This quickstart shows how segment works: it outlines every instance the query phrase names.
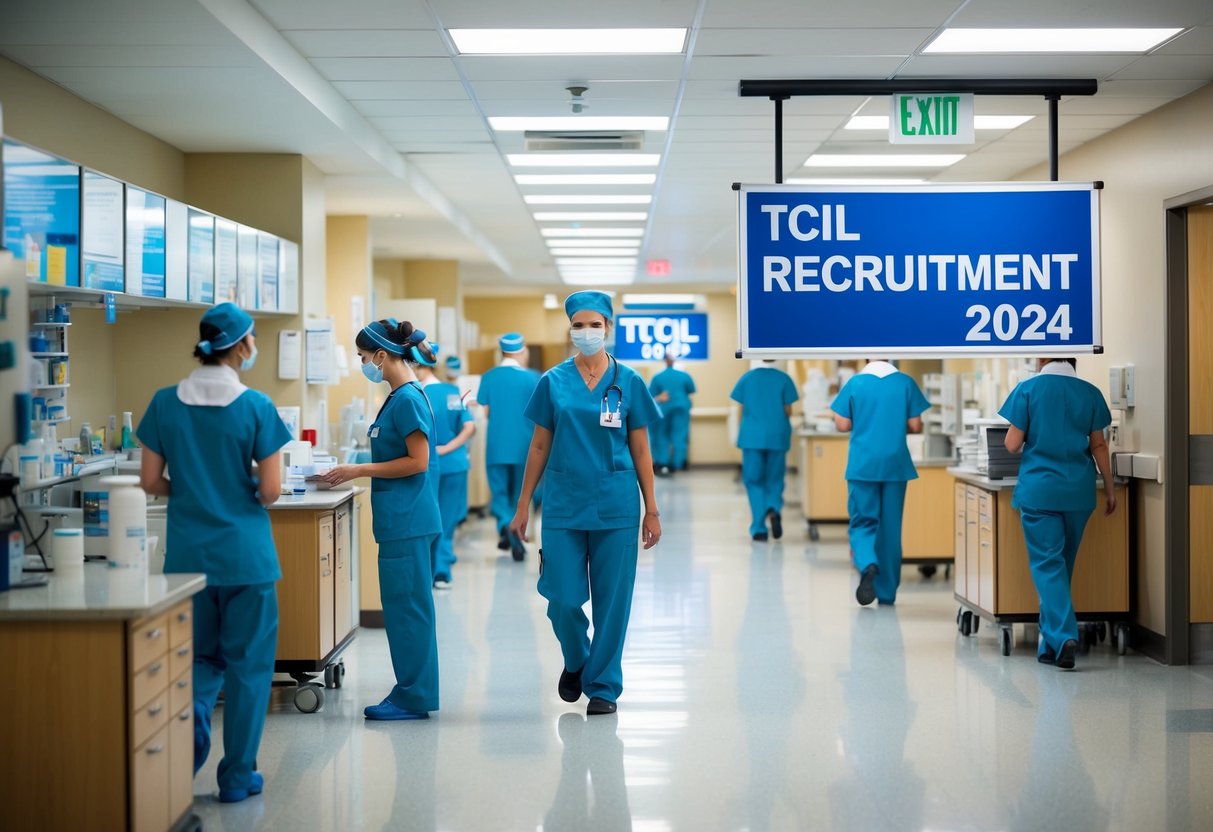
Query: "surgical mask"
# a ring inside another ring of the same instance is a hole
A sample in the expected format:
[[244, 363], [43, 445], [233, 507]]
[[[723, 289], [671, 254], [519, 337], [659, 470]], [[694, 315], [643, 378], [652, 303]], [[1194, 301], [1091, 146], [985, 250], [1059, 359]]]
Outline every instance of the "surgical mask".
[[375, 365], [373, 362], [369, 361], [361, 365], [361, 369], [363, 374], [370, 382], [375, 384], [382, 383], [384, 379], [384, 374], [383, 367]]
[[248, 357], [242, 360], [240, 367], [240, 372], [246, 372], [252, 369], [256, 361], [258, 353], [256, 345], [254, 345], [252, 352]]
[[571, 336], [574, 346], [585, 356], [593, 356], [602, 350], [605, 343], [605, 331], [600, 329], [572, 329]]

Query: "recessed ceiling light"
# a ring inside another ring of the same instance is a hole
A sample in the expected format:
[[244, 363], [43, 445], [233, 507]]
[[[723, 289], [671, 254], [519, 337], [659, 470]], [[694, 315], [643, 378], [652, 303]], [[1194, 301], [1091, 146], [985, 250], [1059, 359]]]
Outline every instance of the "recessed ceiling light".
[[638, 248], [641, 244], [640, 239], [603, 239], [591, 238], [587, 239], [565, 238], [556, 237], [545, 239], [549, 247], [578, 248], [592, 248], [596, 247], [615, 248]]
[[623, 267], [636, 265], [639, 259], [635, 257], [584, 257], [582, 258], [558, 258], [556, 262], [558, 266], [618, 266]]
[[656, 180], [656, 174], [516, 174], [514, 178], [519, 185], [653, 185]]
[[[1009, 130], [1018, 127], [1036, 117], [1029, 115], [975, 115], [974, 120], [974, 128], [984, 130]], [[845, 126], [845, 130], [858, 130], [887, 131], [889, 127], [889, 116], [853, 116]]]
[[897, 167], [901, 168], [920, 167], [931, 167], [940, 168], [950, 166], [965, 158], [965, 154], [814, 154], [806, 160], [805, 167]]
[[635, 212], [613, 211], [588, 211], [584, 212], [574, 211], [540, 211], [534, 213], [535, 220], [541, 222], [571, 222], [594, 221], [629, 222], [639, 222], [647, 220], [649, 213], [641, 211]]
[[913, 185], [925, 183], [927, 180], [919, 178], [863, 178], [859, 177], [851, 178], [799, 178], [793, 177], [785, 180], [785, 184], [804, 185], [833, 186], [868, 185]]
[[691, 294], [661, 294], [657, 293], [649, 294], [625, 294], [621, 300], [624, 307], [657, 308], [665, 307], [669, 308], [695, 306], [704, 300], [703, 296]]
[[635, 274], [612, 276], [582, 276], [566, 275], [562, 273], [561, 278], [566, 285], [577, 286], [608, 286], [634, 283]]
[[584, 195], [524, 195], [524, 200], [527, 204], [536, 205], [647, 205], [652, 203], [652, 195], [594, 195], [586, 194]]
[[606, 247], [600, 248], [550, 248], [551, 256], [560, 257], [599, 256], [626, 255], [638, 255], [638, 243], [630, 249], [623, 249]]
[[551, 292], [544, 295], [544, 308], [550, 310], [554, 310], [560, 308], [557, 296]]
[[488, 121], [493, 130], [504, 132], [543, 131], [668, 131], [669, 117], [563, 116], [557, 117], [489, 117]]
[[644, 228], [620, 228], [547, 228], [541, 229], [541, 234], [545, 237], [616, 237], [620, 238], [627, 237], [644, 237]]
[[922, 51], [926, 53], [1076, 53], [1081, 52], [1114, 53], [1118, 52], [1143, 53], [1184, 30], [1180, 28], [1130, 28], [1008, 29], [979, 29], [955, 28], [945, 30]]
[[459, 52], [465, 55], [483, 54], [502, 55], [570, 55], [622, 54], [677, 54], [683, 51], [687, 30], [683, 28], [515, 29], [473, 29], [453, 28], [448, 30]]
[[505, 157], [512, 167], [656, 167], [660, 161], [660, 154], [554, 154], [509, 154]]

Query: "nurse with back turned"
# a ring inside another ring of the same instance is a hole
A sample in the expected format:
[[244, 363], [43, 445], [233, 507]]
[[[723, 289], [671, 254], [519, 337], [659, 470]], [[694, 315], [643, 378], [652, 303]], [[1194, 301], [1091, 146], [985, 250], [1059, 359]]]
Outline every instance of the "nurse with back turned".
[[749, 532], [754, 541], [765, 541], [769, 539], [767, 527], [770, 523], [770, 535], [779, 540], [783, 533], [781, 514], [785, 484], [786, 458], [791, 442], [791, 410], [799, 395], [790, 377], [768, 360], [750, 370], [739, 379], [731, 394], [732, 400], [741, 404], [741, 417], [737, 445], [742, 451], [742, 476], [750, 504], [752, 517]]
[[[208, 586], [193, 599], [194, 773], [206, 762], [211, 746], [211, 718], [220, 691], [224, 693], [223, 758], [218, 767], [219, 801], [238, 802], [263, 791], [263, 776], [254, 769], [269, 702], [276, 650], [278, 608], [275, 584], [282, 576], [266, 507], [278, 500], [281, 484], [281, 448], [292, 439], [270, 398], [243, 385], [239, 373], [251, 370], [257, 356], [253, 319], [232, 303], [223, 303], [204, 313], [194, 354], [202, 366], [177, 385], [155, 393], [136, 433], [142, 446], [141, 485], [148, 494], [169, 497], [165, 573], [206, 573]], [[256, 462], [259, 474], [249, 473]]]

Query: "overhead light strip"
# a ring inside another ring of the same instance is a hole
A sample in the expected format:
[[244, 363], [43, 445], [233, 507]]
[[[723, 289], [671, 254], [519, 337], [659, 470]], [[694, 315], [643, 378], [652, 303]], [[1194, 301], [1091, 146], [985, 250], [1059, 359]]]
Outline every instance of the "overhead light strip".
[[546, 195], [524, 195], [524, 200], [527, 204], [535, 205], [647, 205], [652, 203], [652, 196], [639, 194], [627, 195], [584, 194], [578, 195]]
[[1183, 31], [1182, 28], [982, 28], [948, 28], [922, 50], [924, 54], [956, 54], [993, 53], [1016, 54], [1052, 53], [1145, 53]]
[[637, 228], [615, 227], [617, 228], [541, 228], [541, 234], [547, 238], [582, 237], [588, 238], [599, 237], [607, 238], [612, 237], [622, 238], [627, 237], [642, 237], [645, 229]]
[[508, 163], [513, 167], [655, 167], [660, 163], [661, 154], [618, 153], [585, 154], [579, 153], [550, 153], [540, 154], [525, 153], [506, 155]]
[[541, 186], [546, 185], [593, 185], [598, 186], [621, 185], [653, 185], [656, 180], [656, 174], [516, 174], [514, 178], [519, 185]]
[[625, 222], [641, 222], [647, 219], [649, 213], [642, 211], [633, 212], [617, 211], [539, 211], [534, 213], [535, 220], [539, 222], [573, 222], [596, 221]]

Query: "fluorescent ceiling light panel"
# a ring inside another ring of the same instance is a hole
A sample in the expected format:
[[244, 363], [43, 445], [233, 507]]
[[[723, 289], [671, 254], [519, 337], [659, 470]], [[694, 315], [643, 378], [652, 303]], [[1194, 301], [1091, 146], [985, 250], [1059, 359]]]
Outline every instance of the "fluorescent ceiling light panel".
[[828, 186], [875, 185], [915, 185], [924, 183], [928, 180], [918, 178], [830, 178], [826, 177], [820, 178], [794, 178], [785, 179], [785, 184]]
[[591, 238], [587, 239], [565, 238], [549, 238], [545, 240], [550, 247], [577, 248], [592, 248], [596, 247], [619, 248], [638, 248], [641, 244], [640, 239], [603, 239]]
[[[1008, 130], [1016, 128], [1036, 117], [1031, 115], [975, 115], [974, 120], [975, 129], [984, 130]], [[889, 127], [889, 116], [854, 116], [845, 126], [845, 130], [860, 130], [887, 131]]]
[[535, 220], [541, 222], [571, 222], [594, 221], [630, 222], [641, 222], [647, 219], [649, 213], [642, 211], [635, 212], [615, 211], [541, 211], [533, 213]]
[[545, 237], [584, 237], [605, 238], [644, 237], [644, 228], [543, 228], [540, 233]]
[[551, 248], [550, 255], [557, 257], [605, 256], [620, 255], [637, 255], [639, 250], [636, 246], [629, 249], [603, 248]]
[[549, 131], [668, 131], [669, 117], [584, 116], [527, 117], [496, 116], [487, 118], [493, 130], [501, 132]]
[[702, 296], [691, 294], [655, 294], [624, 294], [622, 300], [623, 306], [643, 306], [652, 307], [660, 305], [668, 305], [672, 307], [684, 306], [697, 304], [702, 300]]
[[584, 257], [582, 258], [560, 258], [555, 261], [559, 267], [571, 266], [604, 266], [635, 267], [639, 259], [635, 257]]
[[652, 196], [640, 194], [630, 195], [598, 195], [586, 194], [582, 195], [524, 195], [524, 200], [527, 204], [536, 205], [647, 205], [652, 203]]
[[607, 286], [633, 283], [635, 278], [634, 274], [629, 275], [611, 276], [578, 276], [561, 274], [561, 279], [566, 285], [581, 286]]
[[656, 167], [660, 162], [660, 154], [626, 154], [602, 153], [598, 154], [560, 153], [532, 154], [507, 154], [506, 159], [512, 167]]
[[922, 167], [940, 168], [950, 166], [965, 158], [965, 154], [814, 154], [806, 160], [805, 167], [833, 167], [856, 168], [887, 167], [901, 168]]
[[514, 178], [519, 185], [653, 185], [656, 180], [656, 174], [516, 174]]
[[453, 28], [448, 30], [459, 52], [464, 55], [596, 55], [623, 54], [678, 54], [683, 51], [687, 32], [686, 28], [614, 28], [560, 29], [556, 28], [534, 29], [475, 29]]
[[1013, 54], [1036, 53], [1144, 53], [1182, 31], [1182, 28], [1080, 28], [1058, 29], [981, 29], [951, 28], [945, 30], [922, 51], [927, 54], [958, 53], [1002, 53]]

